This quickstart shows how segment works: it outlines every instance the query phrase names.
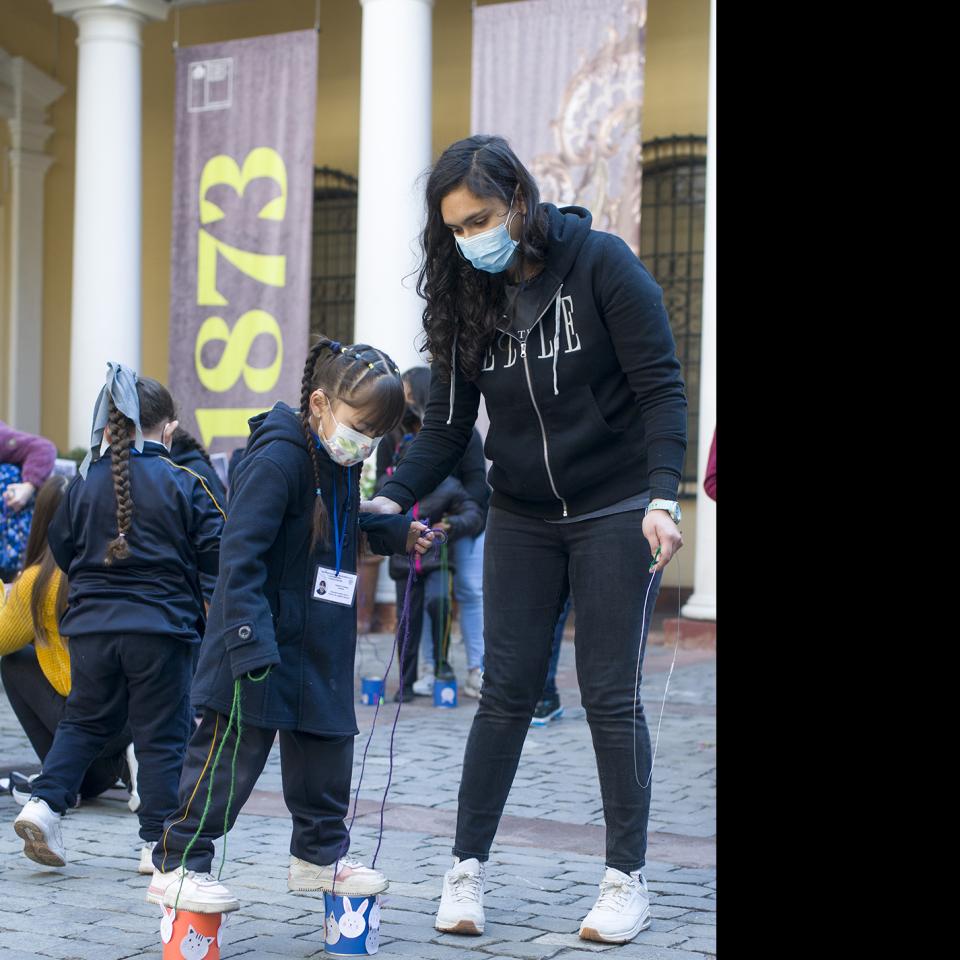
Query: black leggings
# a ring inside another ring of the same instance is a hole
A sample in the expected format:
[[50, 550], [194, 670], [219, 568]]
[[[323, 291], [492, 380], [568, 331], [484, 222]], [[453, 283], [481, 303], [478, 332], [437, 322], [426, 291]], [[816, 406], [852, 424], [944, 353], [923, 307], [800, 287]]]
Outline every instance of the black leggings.
[[[51, 747], [56, 729], [65, 712], [66, 698], [58, 694], [42, 672], [33, 644], [0, 659], [0, 678], [11, 705], [36, 754], [42, 763]], [[99, 756], [88, 767], [80, 788], [80, 797], [89, 798], [95, 797], [114, 786], [124, 770], [124, 751], [133, 738], [128, 727], [105, 744]]]

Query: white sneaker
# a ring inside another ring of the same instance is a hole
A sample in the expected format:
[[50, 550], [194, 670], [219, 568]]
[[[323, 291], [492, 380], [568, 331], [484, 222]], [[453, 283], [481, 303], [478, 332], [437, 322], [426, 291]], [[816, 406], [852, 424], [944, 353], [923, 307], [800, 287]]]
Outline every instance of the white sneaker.
[[138, 873], [144, 875], [152, 875], [155, 870], [152, 860], [153, 851], [156, 845], [156, 841], [152, 841], [144, 844], [140, 851]]
[[416, 696], [432, 696], [435, 680], [434, 665], [426, 664], [422, 667], [423, 673], [420, 679], [414, 682], [412, 689]]
[[154, 869], [153, 877], [147, 893], [146, 901], [197, 913], [226, 913], [239, 909], [239, 903], [226, 886], [221, 883], [210, 873], [199, 873], [179, 867], [175, 870], [164, 873]]
[[626, 874], [614, 868], [607, 867], [600, 883], [600, 894], [595, 904], [581, 924], [579, 935], [582, 939], [605, 943], [626, 943], [640, 932], [650, 926], [649, 899], [646, 882], [641, 872]]
[[442, 932], [473, 935], [480, 935], [484, 933], [485, 921], [483, 907], [483, 890], [485, 878], [485, 866], [474, 858], [462, 861], [455, 859], [453, 868], [445, 873], [442, 894], [435, 924], [436, 929]]
[[481, 696], [482, 682], [482, 670], [479, 668], [472, 668], [469, 672], [466, 680], [462, 688], [463, 694], [471, 698], [477, 699]]
[[61, 867], [66, 863], [65, 850], [62, 839], [61, 824], [61, 815], [53, 811], [44, 800], [37, 797], [31, 797], [21, 811], [14, 823], [15, 832], [24, 840], [23, 852], [26, 857], [43, 865]]
[[390, 885], [383, 872], [366, 867], [362, 862], [348, 855], [340, 858], [337, 862], [339, 868], [334, 882], [334, 864], [320, 866], [291, 855], [288, 876], [288, 890], [293, 891], [332, 891], [349, 896], [371, 896], [385, 891]]
[[141, 799], [138, 792], [138, 762], [134, 751], [133, 742], [126, 747], [125, 756], [129, 772], [130, 782], [130, 797], [128, 801], [128, 806], [131, 812], [137, 812], [141, 804]]

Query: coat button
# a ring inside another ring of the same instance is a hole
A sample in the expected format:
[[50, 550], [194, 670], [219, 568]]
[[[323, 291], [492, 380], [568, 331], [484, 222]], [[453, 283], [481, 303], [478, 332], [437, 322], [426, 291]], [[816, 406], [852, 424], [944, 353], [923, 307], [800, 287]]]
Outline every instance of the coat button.
[[243, 640], [248, 640], [250, 637], [252, 632], [250, 626], [244, 625], [239, 628], [238, 634], [239, 638]]

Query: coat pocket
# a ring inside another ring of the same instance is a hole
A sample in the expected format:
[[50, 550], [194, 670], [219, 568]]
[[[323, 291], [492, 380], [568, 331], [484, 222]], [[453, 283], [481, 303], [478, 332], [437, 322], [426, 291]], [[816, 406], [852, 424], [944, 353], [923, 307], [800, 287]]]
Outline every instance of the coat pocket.
[[280, 589], [278, 595], [278, 609], [276, 617], [276, 633], [278, 645], [286, 643], [298, 643], [302, 638], [305, 614], [303, 597], [301, 591], [293, 589]]

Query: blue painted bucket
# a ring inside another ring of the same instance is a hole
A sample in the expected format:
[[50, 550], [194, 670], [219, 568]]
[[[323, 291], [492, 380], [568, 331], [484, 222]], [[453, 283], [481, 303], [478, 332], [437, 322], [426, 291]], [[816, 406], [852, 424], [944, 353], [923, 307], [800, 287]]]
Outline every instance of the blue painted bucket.
[[377, 895], [364, 897], [356, 896], [350, 897], [324, 891], [325, 929], [325, 953], [330, 956], [343, 957], [368, 956], [378, 953], [381, 919], [381, 896]]
[[367, 677], [362, 679], [361, 684], [361, 700], [364, 705], [372, 706], [376, 706], [383, 703], [385, 698], [385, 682], [383, 678], [377, 677]]
[[447, 681], [438, 679], [434, 681], [433, 694], [433, 698], [434, 706], [452, 708], [457, 706], [457, 683], [455, 679]]

